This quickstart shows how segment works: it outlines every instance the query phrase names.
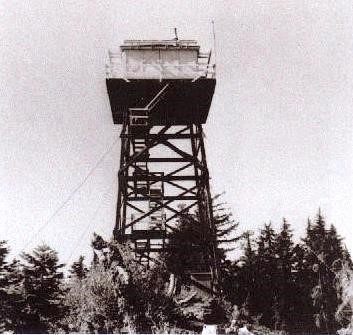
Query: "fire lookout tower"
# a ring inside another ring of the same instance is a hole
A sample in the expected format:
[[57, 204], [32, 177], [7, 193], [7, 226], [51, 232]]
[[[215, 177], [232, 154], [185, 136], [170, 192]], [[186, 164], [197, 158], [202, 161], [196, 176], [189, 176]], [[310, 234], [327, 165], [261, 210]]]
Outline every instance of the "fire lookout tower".
[[[106, 82], [114, 123], [122, 125], [121, 136], [121, 147], [116, 222], [114, 230], [114, 237], [129, 240], [132, 244], [137, 260], [149, 267], [157, 255], [168, 248], [170, 232], [174, 231], [178, 221], [191, 210], [196, 214], [192, 216], [192, 224], [206, 226], [215, 237], [209, 181], [209, 175], [206, 160], [202, 126], [206, 122], [216, 83], [214, 65], [210, 64], [211, 53], [202, 53], [196, 41], [192, 40], [126, 40], [116, 52], [110, 51]], [[218, 263], [216, 253], [216, 245], [215, 241], [205, 246], [205, 258], [202, 263], [193, 265], [188, 271], [191, 282], [213, 291], [218, 280]]]

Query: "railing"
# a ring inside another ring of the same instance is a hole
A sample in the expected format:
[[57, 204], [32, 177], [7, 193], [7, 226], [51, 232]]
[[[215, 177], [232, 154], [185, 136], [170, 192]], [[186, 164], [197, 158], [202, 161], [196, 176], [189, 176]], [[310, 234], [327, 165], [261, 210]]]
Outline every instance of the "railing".
[[162, 62], [158, 60], [155, 62], [151, 62], [147, 63], [143, 61], [136, 63], [127, 65], [125, 60], [122, 59], [121, 54], [109, 52], [109, 64], [106, 65], [106, 75], [108, 79], [115, 78], [124, 79], [128, 81], [130, 79], [189, 79], [196, 80], [200, 78], [215, 78], [215, 65], [213, 64], [197, 62], [185, 63], [182, 64], [173, 62]]
[[166, 47], [170, 46], [175, 47], [180, 46], [178, 47], [186, 48], [190, 47], [195, 48], [195, 47], [199, 48], [199, 47], [196, 40], [125, 40], [124, 43], [123, 48], [131, 48], [142, 47], [146, 46], [152, 48], [154, 47], [152, 46], [162, 46]]

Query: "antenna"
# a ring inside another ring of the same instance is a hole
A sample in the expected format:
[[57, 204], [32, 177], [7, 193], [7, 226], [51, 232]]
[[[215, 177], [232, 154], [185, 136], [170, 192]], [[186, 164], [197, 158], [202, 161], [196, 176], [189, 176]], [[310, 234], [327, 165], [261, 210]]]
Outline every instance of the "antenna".
[[175, 36], [174, 40], [177, 41], [178, 41], [177, 28], [174, 28], [174, 32]]
[[212, 20], [211, 23], [212, 23], [212, 27], [213, 41], [214, 57], [214, 62], [216, 66], [216, 42], [215, 27], [214, 20]]

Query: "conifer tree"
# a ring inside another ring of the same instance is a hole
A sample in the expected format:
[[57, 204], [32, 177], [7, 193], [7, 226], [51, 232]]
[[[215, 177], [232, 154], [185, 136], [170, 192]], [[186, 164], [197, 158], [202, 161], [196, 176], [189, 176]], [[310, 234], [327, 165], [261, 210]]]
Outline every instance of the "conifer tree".
[[191, 269], [197, 269], [203, 272], [207, 266], [207, 253], [205, 250], [210, 234], [209, 228], [197, 223], [194, 215], [186, 213], [179, 218], [177, 228], [170, 234], [169, 241], [169, 247], [165, 255], [165, 260], [168, 270], [180, 277], [184, 277], [187, 272]]
[[302, 278], [305, 280], [310, 300], [310, 310], [308, 307], [308, 322], [306, 325], [311, 332], [322, 331], [326, 331], [326, 316], [323, 303], [322, 286], [323, 284], [322, 279], [325, 269], [323, 248], [323, 244], [326, 235], [325, 222], [320, 209], [313, 223], [309, 220], [307, 226], [306, 235], [303, 241], [303, 246], [305, 253], [306, 276]]
[[215, 228], [215, 232], [211, 231], [211, 227], [207, 226], [204, 222], [198, 222], [198, 213], [192, 213], [186, 212], [179, 217], [176, 229], [170, 234], [169, 251], [166, 252], [165, 259], [168, 270], [182, 277], [189, 269], [204, 271], [209, 271], [210, 257], [213, 253], [211, 246], [216, 245], [216, 257], [219, 262], [219, 269], [221, 273], [221, 277], [226, 276], [227, 266], [226, 258], [227, 252], [233, 250], [234, 244], [244, 237], [236, 233], [238, 225], [232, 218], [230, 211], [225, 208], [225, 204], [217, 201], [221, 195], [218, 195], [213, 198], [213, 224]]
[[242, 318], [245, 319], [250, 320], [250, 316], [255, 316], [257, 308], [256, 309], [257, 295], [256, 289], [257, 287], [257, 253], [254, 246], [251, 238], [251, 234], [247, 231], [246, 238], [244, 248], [244, 255], [240, 259], [240, 263], [234, 281], [238, 281], [238, 288], [235, 293], [236, 297], [235, 303], [241, 307], [240, 309]]
[[58, 262], [57, 252], [56, 252], [46, 245], [41, 245], [34, 249], [32, 253], [23, 253], [21, 256], [23, 260], [21, 263], [21, 272], [22, 276], [20, 286], [23, 300], [21, 314], [21, 323], [15, 331], [26, 333], [47, 333], [63, 315], [63, 309], [61, 303], [63, 292], [61, 287], [63, 275], [60, 269], [64, 266]]
[[132, 252], [128, 246], [115, 241], [109, 242], [104, 241], [100, 236], [95, 235], [92, 245], [96, 255], [96, 262], [91, 265], [85, 276], [80, 282], [71, 279], [69, 286], [69, 290], [66, 296], [65, 305], [71, 310], [64, 319], [59, 330], [70, 332], [109, 333], [119, 333], [127, 330], [133, 333], [149, 333], [157, 331], [166, 332], [175, 320], [176, 307], [172, 299], [165, 294], [165, 269], [160, 267], [148, 269], [134, 261]]
[[6, 266], [7, 262], [6, 258], [9, 252], [6, 241], [0, 241], [0, 287], [3, 287], [5, 282], [6, 282]]
[[222, 263], [226, 260], [227, 252], [234, 250], [236, 243], [237, 242], [244, 238], [246, 234], [237, 234], [239, 223], [234, 220], [232, 214], [229, 209], [225, 207], [226, 204], [218, 201], [222, 194], [219, 194], [212, 199], [213, 203], [213, 223], [215, 227], [216, 235], [216, 242], [217, 246], [218, 256]]
[[274, 306], [275, 308], [275, 283], [273, 279], [273, 272], [276, 268], [277, 263], [276, 256], [275, 240], [276, 236], [275, 232], [272, 227], [271, 223], [269, 224], [265, 224], [263, 229], [260, 231], [260, 235], [257, 242], [256, 272], [257, 278], [255, 285], [256, 299], [254, 303], [256, 312], [260, 317], [260, 322], [267, 327], [272, 327], [275, 322], [274, 318], [275, 314]]
[[341, 265], [337, 272], [336, 277], [336, 282], [338, 294], [340, 298], [341, 303], [339, 304], [335, 315], [338, 322], [345, 328], [337, 333], [347, 335], [353, 333], [353, 271], [350, 263], [344, 260]]
[[326, 233], [326, 237], [324, 243], [324, 261], [326, 265], [325, 274], [325, 280], [329, 285], [329, 287], [325, 287], [324, 289], [326, 296], [326, 302], [327, 326], [330, 331], [337, 330], [338, 326], [339, 326], [335, 317], [335, 313], [341, 301], [340, 297], [337, 293], [335, 285], [336, 279], [336, 267], [340, 267], [344, 259], [344, 252], [342, 244], [342, 238], [338, 236], [336, 228], [332, 224], [329, 229]]
[[4, 332], [7, 329], [9, 321], [9, 310], [11, 307], [11, 301], [9, 295], [7, 291], [9, 284], [9, 275], [8, 271], [9, 269], [6, 258], [9, 252], [9, 250], [7, 246], [6, 241], [0, 241], [0, 332]]
[[276, 270], [273, 277], [276, 286], [275, 291], [277, 310], [277, 314], [275, 317], [275, 329], [287, 330], [291, 323], [293, 307], [293, 297], [291, 293], [293, 289], [293, 275], [292, 271], [293, 265], [293, 244], [290, 226], [284, 218], [283, 220], [282, 227], [280, 233], [276, 236], [275, 245], [275, 254], [277, 259], [276, 266]]
[[302, 245], [298, 243], [293, 249], [293, 262], [292, 269], [293, 287], [291, 293], [293, 304], [292, 306], [291, 321], [288, 328], [294, 333], [299, 333], [303, 331], [311, 331], [314, 329], [313, 320], [313, 309], [311, 295], [312, 290], [311, 277], [312, 268], [307, 265], [306, 258], [306, 251]]
[[88, 270], [84, 263], [84, 257], [82, 256], [80, 256], [78, 260], [73, 263], [70, 270], [69, 270], [71, 274], [70, 277], [76, 278], [80, 280], [82, 280], [86, 275]]
[[325, 221], [320, 209], [312, 225], [308, 226], [306, 238], [304, 240], [304, 247], [306, 251], [305, 259], [308, 270], [306, 279], [311, 288], [312, 310], [313, 320], [317, 331], [329, 333], [333, 332], [337, 329], [338, 325], [335, 319], [334, 315], [340, 302], [337, 297], [337, 293], [335, 287], [335, 276], [334, 267], [335, 263], [344, 259], [344, 251], [342, 245], [341, 239], [337, 234], [336, 229], [332, 226], [327, 231]]
[[21, 332], [25, 329], [24, 324], [25, 319], [21, 316], [25, 306], [25, 301], [22, 284], [24, 278], [23, 273], [21, 267], [20, 260], [15, 259], [8, 265], [8, 282], [7, 293], [9, 298], [10, 304], [8, 305], [7, 316], [8, 320], [6, 328], [7, 328], [7, 331], [16, 332]]

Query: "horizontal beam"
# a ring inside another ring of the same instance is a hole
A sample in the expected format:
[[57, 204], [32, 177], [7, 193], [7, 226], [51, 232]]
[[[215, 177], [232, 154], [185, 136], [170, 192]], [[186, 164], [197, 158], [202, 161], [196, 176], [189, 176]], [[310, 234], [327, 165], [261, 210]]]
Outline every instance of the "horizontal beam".
[[[167, 201], [172, 200], [172, 201], [177, 200], [195, 200], [199, 199], [195, 196], [164, 196], [162, 202], [163, 200]], [[152, 197], [144, 196], [137, 196], [135, 197], [128, 197], [127, 200], [130, 201], [144, 201], [153, 200], [153, 198]]]
[[[146, 134], [146, 135], [142, 137], [145, 138], [147, 140], [156, 140], [156, 139], [160, 140], [179, 139], [184, 139], [197, 138], [197, 135], [185, 134], [164, 134], [160, 135], [156, 134]], [[121, 138], [129, 138], [133, 139], [137, 137], [134, 135], [125, 134], [121, 136], [123, 137]]]
[[135, 249], [136, 254], [146, 256], [146, 257], [148, 256], [144, 253], [153, 253], [151, 252], [159, 253], [164, 252], [168, 249], [161, 245], [160, 247], [156, 248], [150, 247], [146, 247], [141, 250], [137, 249]]
[[186, 158], [177, 157], [173, 158], [159, 158], [155, 157], [153, 158], [142, 159], [137, 159], [136, 162], [152, 162], [150, 163], [157, 162], [167, 163], [169, 162], [174, 163], [183, 162], [187, 163], [188, 162], [192, 162], [192, 159]]
[[157, 176], [151, 175], [147, 176], [141, 175], [134, 175], [136, 176], [121, 177], [122, 179], [126, 178], [128, 182], [129, 181], [178, 181], [195, 181], [202, 178], [196, 178], [198, 177], [190, 175], [184, 176], [179, 176], [175, 175], [169, 176]]
[[133, 230], [131, 234], [126, 234], [127, 237], [133, 239], [131, 240], [146, 239], [165, 239], [166, 237], [166, 231], [160, 230]]

